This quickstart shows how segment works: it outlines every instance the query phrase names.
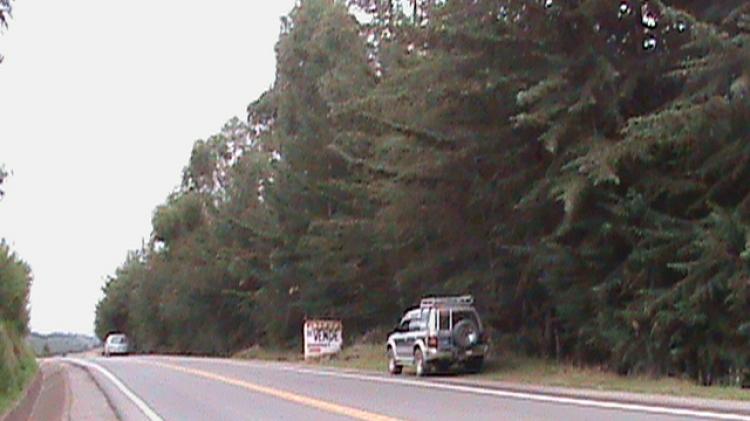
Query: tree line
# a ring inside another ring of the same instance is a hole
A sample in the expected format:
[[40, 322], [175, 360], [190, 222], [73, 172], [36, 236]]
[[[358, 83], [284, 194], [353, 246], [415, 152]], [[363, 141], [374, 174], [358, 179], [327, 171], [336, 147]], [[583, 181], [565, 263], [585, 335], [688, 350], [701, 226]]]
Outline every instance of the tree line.
[[[296, 346], [304, 317], [340, 317], [349, 336], [392, 324], [403, 309], [427, 294], [473, 293], [487, 325], [502, 342], [529, 354], [603, 366], [616, 372], [688, 376], [704, 384], [741, 382], [750, 367], [750, 182], [750, 6], [746, 1], [652, 0], [472, 0], [414, 2], [416, 13], [397, 2], [304, 0], [283, 21], [278, 47], [275, 85], [248, 107], [247, 119], [231, 119], [219, 134], [195, 143], [180, 186], [154, 213], [152, 238], [142, 249], [133, 251], [104, 287], [105, 296], [97, 307], [96, 330], [101, 337], [113, 329], [129, 332], [141, 350], [222, 354], [255, 344], [282, 347]], [[368, 11], [368, 20], [356, 20], [351, 10]]]

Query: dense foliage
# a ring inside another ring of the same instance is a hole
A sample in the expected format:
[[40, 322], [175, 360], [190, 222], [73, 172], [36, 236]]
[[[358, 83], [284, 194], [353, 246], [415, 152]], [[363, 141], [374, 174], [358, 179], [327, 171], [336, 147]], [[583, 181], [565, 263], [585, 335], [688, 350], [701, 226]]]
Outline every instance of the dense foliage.
[[142, 349], [220, 353], [259, 343], [286, 347], [297, 342], [304, 317], [339, 317], [351, 334], [392, 323], [400, 310], [427, 294], [473, 292], [489, 326], [525, 352], [604, 366], [621, 373], [684, 374], [706, 384], [741, 382], [750, 364], [750, 178], [750, 5], [744, 1], [648, 0], [456, 0], [417, 2], [416, 14], [391, 1], [355, 1], [372, 19], [359, 23], [341, 1], [305, 0], [283, 22], [275, 85], [248, 108], [247, 122], [234, 119], [217, 135], [196, 143], [181, 186], [154, 214], [152, 242], [129, 258], [107, 284], [97, 311], [97, 334], [120, 329], [131, 333]]
[[0, 397], [16, 393], [24, 384], [35, 367], [35, 362], [26, 342], [28, 331], [29, 313], [28, 306], [29, 290], [31, 282], [31, 272], [29, 266], [17, 257], [4, 241], [0, 241]]

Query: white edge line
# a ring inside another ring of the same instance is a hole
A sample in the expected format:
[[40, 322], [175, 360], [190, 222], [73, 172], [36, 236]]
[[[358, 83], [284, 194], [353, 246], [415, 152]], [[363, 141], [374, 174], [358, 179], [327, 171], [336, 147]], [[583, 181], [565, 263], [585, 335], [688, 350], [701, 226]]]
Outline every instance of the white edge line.
[[562, 397], [538, 394], [490, 389], [468, 386], [401, 379], [394, 379], [356, 374], [332, 372], [290, 367], [282, 367], [282, 369], [304, 373], [355, 379], [386, 383], [392, 383], [475, 394], [538, 401], [608, 409], [613, 409], [646, 413], [696, 417], [703, 418], [730, 420], [749, 421], [750, 417], [739, 414], [718, 412], [703, 410], [695, 410], [638, 404], [621, 403], [612, 401]]
[[637, 404], [620, 403], [611, 401], [561, 397], [547, 395], [479, 388], [471, 386], [455, 385], [403, 379], [394, 379], [346, 373], [338, 373], [327, 371], [322, 371], [300, 368], [291, 368], [286, 367], [282, 369], [303, 373], [341, 377], [387, 383], [392, 383], [475, 394], [496, 396], [527, 400], [547, 402], [593, 407], [651, 413], [719, 419], [749, 421], [750, 417], [737, 414], [685, 409]]
[[66, 360], [76, 364], [84, 366], [88, 368], [94, 369], [101, 373], [105, 377], [122, 393], [135, 404], [142, 413], [151, 421], [165, 421], [161, 417], [133, 392], [129, 389], [115, 376], [110, 372], [101, 366], [97, 364], [76, 358], [67, 358]]
[[[232, 360], [204, 359], [204, 361], [223, 363], [229, 363], [235, 365], [254, 366], [258, 368], [270, 368], [306, 374], [344, 378], [383, 383], [397, 384], [482, 395], [571, 405], [646, 413], [737, 421], [750, 421], [750, 416], [728, 412], [718, 412], [707, 410], [695, 410], [654, 405], [623, 403], [613, 401], [563, 397], [540, 394], [517, 392], [469, 386], [375, 376], [341, 372], [330, 370], [319, 370], [303, 368], [289, 365], [247, 362]], [[173, 358], [178, 361], [191, 361], [186, 359]]]

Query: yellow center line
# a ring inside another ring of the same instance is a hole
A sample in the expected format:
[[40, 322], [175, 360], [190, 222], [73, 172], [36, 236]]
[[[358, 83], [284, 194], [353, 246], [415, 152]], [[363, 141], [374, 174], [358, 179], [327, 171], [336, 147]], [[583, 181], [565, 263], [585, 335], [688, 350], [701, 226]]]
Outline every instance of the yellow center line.
[[335, 414], [346, 416], [355, 419], [371, 421], [400, 421], [399, 419], [325, 401], [301, 395], [278, 389], [259, 385], [245, 381], [220, 375], [210, 372], [176, 365], [153, 361], [137, 360], [141, 363], [154, 365], [224, 383], [243, 388], [250, 391], [263, 394]]

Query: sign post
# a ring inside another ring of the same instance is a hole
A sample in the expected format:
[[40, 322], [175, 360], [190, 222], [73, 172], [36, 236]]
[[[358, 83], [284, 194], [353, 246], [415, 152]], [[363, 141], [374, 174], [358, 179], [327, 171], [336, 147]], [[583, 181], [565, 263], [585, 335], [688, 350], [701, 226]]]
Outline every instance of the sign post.
[[336, 354], [341, 351], [343, 341], [342, 324], [341, 320], [305, 320], [303, 331], [304, 345], [304, 359], [319, 358], [323, 356]]

